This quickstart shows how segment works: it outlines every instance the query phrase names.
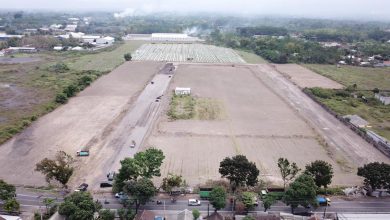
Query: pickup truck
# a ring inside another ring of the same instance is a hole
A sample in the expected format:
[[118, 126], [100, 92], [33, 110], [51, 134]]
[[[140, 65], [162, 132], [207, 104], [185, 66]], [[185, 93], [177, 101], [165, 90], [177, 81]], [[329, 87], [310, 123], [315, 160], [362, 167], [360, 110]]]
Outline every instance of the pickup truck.
[[77, 151], [76, 155], [79, 156], [89, 156], [89, 150], [81, 150]]
[[331, 202], [331, 200], [329, 198], [320, 196], [318, 196], [316, 197], [317, 203], [321, 206], [330, 206]]

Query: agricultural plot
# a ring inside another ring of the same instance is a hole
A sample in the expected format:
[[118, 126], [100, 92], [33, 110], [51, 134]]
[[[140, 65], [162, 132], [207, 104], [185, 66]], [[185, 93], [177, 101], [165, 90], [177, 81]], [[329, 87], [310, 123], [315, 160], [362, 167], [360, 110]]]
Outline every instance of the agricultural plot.
[[334, 65], [305, 64], [304, 66], [312, 70], [317, 73], [334, 80], [340, 83], [345, 86], [356, 84], [358, 89], [362, 89], [371, 90], [377, 88], [386, 90], [390, 90], [390, 68], [372, 68], [368, 67], [346, 66], [342, 66], [338, 68]]
[[296, 64], [274, 64], [275, 68], [281, 73], [285, 75], [289, 78], [296, 84], [300, 87], [303, 88], [307, 87], [308, 88], [317, 87], [333, 89], [340, 89], [344, 86], [335, 81], [324, 76], [318, 74], [304, 67], [300, 66]]
[[[191, 87], [192, 95], [195, 99], [208, 99], [219, 103], [223, 117], [210, 118], [206, 120], [200, 120], [196, 117], [184, 120], [172, 120], [166, 115], [161, 117], [147, 141], [147, 146], [155, 146], [163, 150], [166, 157], [162, 169], [162, 178], [155, 180], [158, 182], [169, 173], [181, 174], [191, 186], [205, 182], [209, 179], [220, 179], [218, 171], [219, 163], [225, 157], [240, 154], [246, 155], [250, 160], [255, 161], [263, 177], [277, 184], [281, 184], [281, 180], [277, 166], [278, 157], [285, 157], [295, 162], [302, 168], [309, 162], [319, 159], [326, 160], [334, 166], [335, 174], [334, 185], [355, 184], [359, 181], [355, 174], [346, 172], [343, 166], [330, 155], [325, 146], [322, 146], [316, 133], [285, 101], [272, 90], [266, 82], [259, 78], [257, 74], [266, 74], [259, 71], [255, 66], [229, 65], [181, 64], [170, 87], [172, 91], [176, 87]], [[164, 101], [169, 102], [167, 96]], [[166, 113], [170, 107], [166, 106]]]
[[144, 60], [159, 61], [182, 62], [209, 63], [246, 63], [234, 50], [226, 48], [218, 47], [212, 45], [198, 44], [143, 44], [133, 55], [133, 60]]

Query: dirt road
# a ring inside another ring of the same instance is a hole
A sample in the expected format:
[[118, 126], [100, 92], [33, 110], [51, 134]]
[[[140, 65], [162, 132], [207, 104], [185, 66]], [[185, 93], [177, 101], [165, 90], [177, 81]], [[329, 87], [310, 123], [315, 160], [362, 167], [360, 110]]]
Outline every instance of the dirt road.
[[[39, 173], [34, 171], [35, 164], [46, 157], [52, 158], [60, 149], [75, 157], [76, 151], [83, 147], [90, 148], [91, 158], [76, 158], [76, 172], [75, 177], [77, 177], [81, 167], [87, 167], [88, 171], [83, 168], [86, 173], [97, 173], [96, 166], [110, 158], [121, 146], [112, 146], [105, 148], [106, 139], [118, 126], [139, 95], [152, 78], [162, 67], [163, 63], [149, 62], [126, 62], [110, 73], [102, 77], [75, 97], [70, 99], [68, 103], [41, 118], [11, 140], [0, 146], [0, 178], [14, 184], [40, 186], [45, 185], [45, 178]], [[95, 160], [96, 155], [105, 155], [99, 162]]]
[[361, 166], [367, 163], [376, 161], [389, 163], [390, 159], [384, 155], [370, 144], [369, 144], [330, 114], [327, 112], [319, 105], [313, 101], [298, 88], [269, 65], [265, 64], [263, 65], [258, 65], [259, 70], [264, 74], [256, 74], [260, 79], [268, 83], [269, 87], [271, 88], [282, 97], [283, 97], [298, 111], [300, 115], [306, 119], [325, 140], [328, 143], [330, 152], [337, 160], [338, 155], [341, 155], [347, 159], [346, 161], [342, 160], [338, 161], [340, 163], [344, 163], [352, 168], [356, 168], [356, 166]]

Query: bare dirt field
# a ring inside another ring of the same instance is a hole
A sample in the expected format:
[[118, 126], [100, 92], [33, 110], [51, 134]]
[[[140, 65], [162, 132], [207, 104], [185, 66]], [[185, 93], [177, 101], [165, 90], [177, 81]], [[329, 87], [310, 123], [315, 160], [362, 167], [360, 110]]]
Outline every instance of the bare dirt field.
[[[333, 165], [335, 172], [334, 185], [346, 185], [359, 183], [360, 179], [355, 174], [356, 163], [350, 164], [348, 160], [341, 155], [336, 156], [323, 144], [319, 135], [291, 105], [288, 100], [278, 94], [269, 82], [260, 76], [268, 74], [254, 65], [230, 65], [180, 64], [170, 87], [171, 91], [176, 87], [190, 87], [195, 98], [210, 98], [220, 102], [225, 116], [217, 120], [180, 120], [170, 121], [164, 113], [147, 141], [146, 146], [155, 146], [163, 150], [166, 156], [162, 170], [162, 178], [169, 173], [181, 174], [191, 186], [204, 182], [209, 179], [217, 179], [221, 177], [218, 172], [219, 162], [225, 157], [240, 154], [246, 155], [250, 160], [255, 161], [263, 176], [277, 184], [281, 183], [277, 163], [278, 157], [285, 157], [295, 162], [302, 168], [309, 162], [319, 159], [326, 160]], [[169, 97], [165, 97], [164, 102], [166, 102], [165, 111], [168, 110]]]
[[[54, 111], [44, 116], [30, 126], [21, 133], [4, 144], [0, 146], [0, 178], [14, 184], [41, 186], [45, 184], [45, 179], [41, 174], [34, 171], [35, 164], [46, 157], [53, 157], [57, 151], [62, 150], [74, 156], [77, 150], [84, 146], [90, 148], [91, 158], [98, 152], [111, 152], [110, 150], [97, 147], [99, 142], [103, 140], [105, 136], [109, 135], [122, 116], [127, 109], [149, 81], [162, 65], [162, 63], [150, 62], [126, 62], [113, 71], [109, 74], [103, 76], [75, 97], [70, 99], [69, 103], [58, 108]], [[82, 165], [87, 166], [92, 170], [97, 164], [89, 164], [87, 158], [77, 158], [76, 167]]]
[[307, 88], [317, 87], [333, 89], [339, 89], [343, 88], [343, 85], [339, 84], [339, 83], [321, 75], [314, 72], [306, 68], [296, 64], [273, 64], [278, 71], [288, 77], [293, 82], [302, 88], [309, 87]]

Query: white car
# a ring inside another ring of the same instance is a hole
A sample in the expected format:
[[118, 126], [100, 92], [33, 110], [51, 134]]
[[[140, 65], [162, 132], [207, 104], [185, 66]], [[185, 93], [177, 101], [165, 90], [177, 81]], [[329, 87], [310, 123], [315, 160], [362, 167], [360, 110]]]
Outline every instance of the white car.
[[188, 202], [188, 206], [200, 206], [201, 204], [201, 202], [199, 200], [195, 199], [189, 199]]

